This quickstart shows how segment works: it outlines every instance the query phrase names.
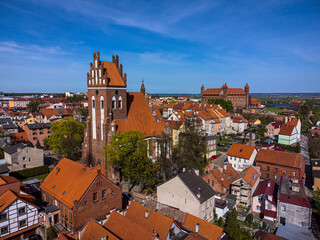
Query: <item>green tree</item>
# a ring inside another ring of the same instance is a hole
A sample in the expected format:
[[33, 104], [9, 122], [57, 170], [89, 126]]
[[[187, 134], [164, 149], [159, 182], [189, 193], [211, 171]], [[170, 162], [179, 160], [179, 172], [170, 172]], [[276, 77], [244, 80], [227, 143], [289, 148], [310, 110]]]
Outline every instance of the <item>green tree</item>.
[[111, 140], [110, 145], [105, 145], [104, 148], [103, 154], [107, 159], [107, 164], [110, 163], [120, 174], [120, 182], [123, 177], [127, 180], [132, 184], [131, 188], [133, 188], [135, 184], [139, 182], [145, 186], [149, 186], [153, 187], [155, 184], [155, 176], [158, 169], [159, 168], [157, 164], [152, 162], [152, 161], [148, 156], [148, 143], [144, 139], [144, 137], [142, 133], [138, 131], [130, 131], [114, 135]]
[[208, 104], [216, 104], [220, 105], [223, 108], [228, 112], [233, 112], [234, 110], [232, 103], [230, 100], [225, 101], [224, 99], [209, 99], [208, 102]]
[[258, 128], [256, 132], [260, 137], [264, 137], [264, 134], [267, 133], [268, 130], [264, 127], [259, 127], [261, 128]]
[[220, 217], [217, 222], [217, 225], [221, 227], [225, 226], [224, 225], [224, 219], [221, 217]]
[[246, 221], [251, 225], [253, 222], [253, 214], [251, 213], [250, 212], [247, 216]]
[[73, 115], [74, 119], [77, 121], [85, 123], [87, 119], [89, 113], [88, 108], [84, 108], [80, 107], [82, 108], [78, 107], [80, 108], [76, 108]]
[[42, 102], [38, 99], [33, 99], [35, 100], [32, 100], [28, 103], [27, 108], [28, 111], [31, 112], [35, 112], [37, 111], [39, 106], [41, 103]]
[[179, 173], [184, 167], [187, 170], [194, 168], [199, 169], [201, 173], [202, 173], [205, 166], [207, 162], [205, 156], [206, 150], [206, 146], [204, 138], [201, 134], [196, 128], [194, 122], [185, 122], [185, 133], [180, 133], [179, 138], [179, 142], [173, 152], [173, 161]]
[[160, 149], [160, 155], [158, 159], [157, 160], [160, 168], [160, 172], [163, 176], [165, 182], [167, 180], [165, 179], [171, 178], [172, 174], [173, 167], [172, 160], [172, 155], [170, 154], [171, 144], [172, 142], [171, 135], [169, 135], [165, 133], [163, 133], [161, 137], [161, 138], [158, 139], [157, 143]]
[[83, 141], [84, 133], [84, 129], [85, 125], [79, 122], [78, 122], [71, 118], [64, 118], [60, 120], [52, 123], [50, 129], [52, 133], [48, 139], [48, 143], [53, 152], [59, 155], [60, 157], [63, 156], [73, 160], [78, 160], [81, 156], [81, 146]]

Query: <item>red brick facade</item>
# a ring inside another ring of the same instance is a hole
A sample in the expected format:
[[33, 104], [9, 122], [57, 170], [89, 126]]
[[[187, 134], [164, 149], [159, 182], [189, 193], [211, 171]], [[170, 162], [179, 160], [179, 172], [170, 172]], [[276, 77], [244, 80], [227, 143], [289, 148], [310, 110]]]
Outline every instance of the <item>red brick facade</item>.
[[35, 146], [37, 142], [38, 140], [40, 144], [40, 145], [44, 147], [43, 140], [51, 136], [50, 125], [50, 123], [37, 123], [35, 124], [25, 124], [24, 126], [24, 130], [27, 136], [28, 141], [29, 141]]

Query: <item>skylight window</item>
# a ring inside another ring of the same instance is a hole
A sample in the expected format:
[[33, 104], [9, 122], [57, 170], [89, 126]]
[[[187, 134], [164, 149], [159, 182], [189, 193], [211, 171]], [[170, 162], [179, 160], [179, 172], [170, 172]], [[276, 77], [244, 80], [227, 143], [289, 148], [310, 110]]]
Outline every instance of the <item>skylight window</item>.
[[65, 191], [61, 194], [63, 195], [67, 192]]
[[57, 186], [55, 185], [51, 188], [53, 189]]

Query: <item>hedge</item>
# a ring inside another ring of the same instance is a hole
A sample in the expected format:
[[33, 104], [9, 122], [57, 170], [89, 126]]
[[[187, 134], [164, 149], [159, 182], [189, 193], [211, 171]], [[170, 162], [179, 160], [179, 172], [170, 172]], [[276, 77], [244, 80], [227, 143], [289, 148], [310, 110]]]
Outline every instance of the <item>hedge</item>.
[[44, 174], [49, 173], [49, 169], [47, 165], [43, 165], [45, 166], [40, 166], [38, 167], [25, 169], [14, 172], [10, 172], [9, 175], [14, 177], [20, 180], [21, 180], [32, 177]]
[[300, 153], [301, 152], [301, 148], [299, 143], [296, 143], [298, 144], [294, 146], [279, 144], [280, 143], [276, 143], [275, 146], [279, 148], [283, 149], [290, 152]]

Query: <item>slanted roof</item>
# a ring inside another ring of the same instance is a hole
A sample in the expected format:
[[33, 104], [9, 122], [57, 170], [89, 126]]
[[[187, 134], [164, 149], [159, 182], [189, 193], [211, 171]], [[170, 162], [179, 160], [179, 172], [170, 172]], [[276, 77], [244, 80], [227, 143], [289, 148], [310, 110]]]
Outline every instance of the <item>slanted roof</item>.
[[258, 230], [255, 235], [255, 239], [264, 240], [285, 240], [287, 239], [279, 236], [277, 236], [271, 233], [266, 232], [262, 230]]
[[[145, 229], [143, 225], [138, 224], [126, 217], [114, 211], [113, 211], [109, 217], [104, 225], [104, 227], [105, 227], [113, 233], [120, 237], [121, 239], [126, 240], [137, 240], [148, 239], [152, 240], [153, 238], [152, 233], [151, 233]], [[160, 224], [162, 223], [157, 223]]]
[[37, 123], [33, 124], [27, 124], [24, 126], [28, 127], [30, 130], [39, 129], [50, 128], [50, 125], [52, 124], [48, 123]]
[[[138, 203], [133, 201], [130, 205], [126, 213], [125, 217], [146, 229], [146, 230], [152, 234], [155, 230], [158, 235], [160, 239], [166, 239], [167, 236], [170, 230], [172, 225], [174, 222], [172, 219], [165, 216], [146, 207], [145, 207]], [[146, 217], [146, 213], [148, 210], [148, 217]]]
[[47, 119], [51, 118], [53, 116], [60, 116], [59, 110], [56, 108], [48, 109], [50, 108], [41, 108], [40, 110], [40, 114], [41, 112], [46, 118], [47, 116]]
[[299, 168], [302, 169], [305, 164], [305, 161], [303, 155], [297, 153], [293, 153], [281, 151], [277, 151], [265, 149], [260, 149], [256, 157], [256, 162], [260, 162], [269, 163], [273, 164], [286, 166], [295, 168]]
[[[3, 185], [15, 182], [19, 182], [19, 180], [14, 177], [10, 176], [0, 175], [0, 186]], [[24, 186], [23, 184], [22, 186]]]
[[285, 124], [283, 124], [280, 129], [279, 134], [284, 135], [291, 136], [295, 128], [295, 125], [291, 125], [287, 123]]
[[[265, 199], [271, 203], [276, 206], [277, 204], [277, 189], [278, 191], [277, 185], [275, 182], [269, 179], [269, 180], [264, 181], [259, 183], [259, 184], [253, 195], [253, 197], [260, 195], [263, 195], [264, 199]], [[272, 196], [272, 199], [268, 198], [268, 196]]]
[[216, 168], [205, 175], [209, 177], [212, 174], [226, 189], [229, 189], [231, 184], [236, 176], [238, 175], [237, 171], [233, 168], [231, 164], [227, 163], [224, 164], [220, 167], [222, 168]]
[[[150, 110], [146, 100], [142, 93], [127, 93], [128, 110], [127, 119], [116, 120], [117, 129], [120, 133], [129, 131], [133, 130], [134, 131], [140, 131], [145, 134], [145, 137], [154, 136], [160, 136], [164, 130], [164, 122], [156, 122]], [[152, 133], [150, 132], [152, 128]]]
[[98, 175], [98, 171], [100, 168], [101, 174], [105, 176], [105, 171], [102, 165], [96, 166], [92, 168], [83, 165], [73, 161], [66, 158], [63, 158], [50, 173], [45, 179], [40, 188], [44, 190], [63, 202], [67, 205], [72, 208], [73, 206], [73, 201], [75, 200], [79, 201], [80, 199]]
[[238, 175], [234, 180], [235, 181], [236, 181], [241, 178], [247, 182], [251, 187], [255, 184], [258, 179], [260, 175], [259, 171], [258, 171], [252, 166], [249, 167], [245, 169], [241, 172]]
[[22, 197], [22, 195], [16, 193], [9, 189], [5, 193], [0, 196], [0, 212], [1, 212], [7, 208], [11, 203], [18, 199], [27, 203], [34, 206], [35, 207], [39, 209], [39, 207], [38, 207], [32, 203]]
[[102, 226], [97, 222], [91, 218], [83, 228], [83, 230], [82, 228], [83, 233], [81, 236], [81, 240], [85, 240], [102, 239], [103, 236], [107, 236], [108, 238], [106, 239], [111, 240], [117, 240], [122, 238], [118, 237], [109, 230], [104, 226]]
[[[213, 197], [215, 195], [215, 191], [204, 181], [202, 177], [196, 174], [194, 170], [188, 170], [180, 174], [176, 177], [179, 177], [181, 180], [194, 195], [198, 200], [201, 204], [202, 203]], [[200, 197], [198, 197], [199, 192], [200, 193]]]
[[4, 148], [4, 152], [5, 152], [11, 155], [12, 154], [13, 154], [23, 149], [28, 147], [27, 144], [20, 143], [9, 147], [5, 149]]
[[108, 85], [115, 86], [125, 86], [125, 84], [115, 63], [111, 62], [106, 62], [100, 61], [103, 63], [103, 67], [106, 69], [107, 75], [107, 76], [110, 80], [108, 84]]
[[213, 116], [208, 113], [204, 110], [198, 112], [198, 116], [205, 121], [208, 121], [213, 119]]
[[187, 229], [192, 230], [190, 231], [196, 232], [196, 225], [199, 224], [199, 231], [196, 233], [203, 237], [207, 239], [213, 240], [217, 240], [220, 239], [223, 233], [223, 228], [217, 226], [211, 223], [194, 216], [190, 214], [187, 214], [187, 215], [183, 222], [182, 226]]
[[256, 147], [242, 144], [238, 144], [234, 143], [230, 148], [227, 154], [229, 156], [231, 156], [246, 159], [250, 159]]

